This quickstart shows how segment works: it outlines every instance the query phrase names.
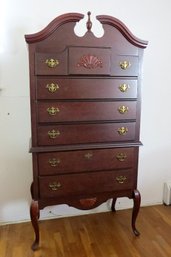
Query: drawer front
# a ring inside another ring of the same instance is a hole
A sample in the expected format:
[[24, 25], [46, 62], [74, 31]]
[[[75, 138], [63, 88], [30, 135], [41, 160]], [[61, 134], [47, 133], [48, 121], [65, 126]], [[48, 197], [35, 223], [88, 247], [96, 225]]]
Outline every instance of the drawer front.
[[111, 75], [114, 76], [138, 76], [139, 74], [139, 60], [138, 56], [120, 55], [116, 55], [118, 56], [113, 56], [112, 59], [111, 64], [112, 62], [111, 69]]
[[[138, 56], [120, 55], [111, 55], [111, 48], [97, 48], [75, 47], [70, 47], [69, 49], [65, 49], [63, 52], [57, 53], [35, 53], [35, 74], [38, 75], [98, 75], [121, 76], [138, 76], [139, 72], [139, 60]], [[69, 58], [68, 55], [68, 50], [69, 52]]]
[[68, 54], [67, 50], [66, 50], [62, 52], [57, 54], [58, 53], [46, 53], [48, 54], [42, 53], [36, 53], [35, 56], [35, 74], [38, 75], [59, 75], [59, 74], [63, 75], [67, 75], [67, 64], [68, 66], [67, 59]]
[[110, 60], [111, 62], [111, 48], [105, 48], [85, 47], [69, 47], [69, 74], [77, 74], [102, 75], [110, 75], [110, 71], [111, 65]]
[[132, 189], [134, 185], [134, 174], [132, 168], [127, 170], [115, 171], [97, 172], [87, 173], [75, 174], [65, 175], [51, 176], [39, 177], [40, 198], [47, 198], [63, 196], [81, 195], [107, 192], [111, 192], [121, 190], [125, 190]]
[[113, 102], [59, 102], [55, 101], [51, 102], [38, 102], [38, 122], [63, 122], [68, 121], [66, 122], [73, 121], [90, 121], [111, 120], [119, 120], [132, 119], [136, 119], [136, 101], [127, 101], [119, 102], [121, 101]]
[[131, 141], [135, 140], [135, 128], [136, 122], [132, 122], [128, 123], [118, 123], [96, 124], [89, 124], [67, 125], [45, 126], [38, 126], [38, 145], [59, 145], [87, 143], [113, 142], [120, 141]]
[[88, 171], [99, 171], [111, 169], [132, 168], [134, 164], [134, 160], [136, 152], [136, 148], [116, 148], [112, 149], [87, 150], [75, 151], [43, 153], [39, 153], [38, 156], [39, 175], [49, 175], [69, 173], [78, 173]]
[[42, 79], [37, 79], [37, 99], [101, 99], [108, 98], [106, 99], [117, 98], [137, 98], [137, 80], [133, 80], [125, 79], [126, 80], [118, 79], [105, 79], [89, 78], [77, 79], [69, 78], [71, 79], [53, 78], [55, 79], [48, 78]]

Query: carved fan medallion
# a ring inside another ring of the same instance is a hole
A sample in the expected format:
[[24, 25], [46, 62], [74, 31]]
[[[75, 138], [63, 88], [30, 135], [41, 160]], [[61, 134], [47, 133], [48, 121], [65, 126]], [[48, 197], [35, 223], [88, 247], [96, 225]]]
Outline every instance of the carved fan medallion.
[[83, 55], [80, 59], [80, 60], [77, 65], [79, 68], [80, 66], [85, 68], [88, 69], [94, 69], [100, 67], [100, 68], [104, 67], [102, 65], [102, 60], [99, 58], [97, 56], [88, 54], [89, 55]]

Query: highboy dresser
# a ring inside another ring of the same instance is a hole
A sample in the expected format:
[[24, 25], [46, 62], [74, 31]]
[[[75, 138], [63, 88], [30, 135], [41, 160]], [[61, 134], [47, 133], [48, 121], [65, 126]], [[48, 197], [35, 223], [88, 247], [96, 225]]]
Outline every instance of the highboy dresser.
[[33, 250], [37, 249], [39, 244], [39, 227], [38, 222], [40, 209], [50, 205], [65, 204], [81, 209], [89, 209], [94, 208], [112, 198], [111, 210], [115, 212], [115, 202], [118, 197], [126, 197], [133, 199], [132, 228], [135, 235], [140, 235], [135, 225], [136, 220], [140, 205], [140, 194], [137, 187], [138, 151], [141, 144], [139, 140], [140, 116], [140, 91], [143, 50], [147, 45], [147, 41], [141, 40], [134, 36], [122, 22], [110, 16], [103, 15], [97, 16], [97, 20], [103, 25], [104, 33], [102, 37], [97, 38], [91, 31], [92, 24], [89, 11], [87, 23], [87, 31], [84, 36], [80, 37], [75, 34], [74, 27], [84, 16], [78, 13], [70, 13], [62, 15], [53, 20], [46, 28], [37, 33], [24, 36], [29, 46], [31, 113], [32, 133], [31, 146], [30, 150], [33, 157], [33, 182], [31, 186], [32, 201], [30, 211], [32, 224], [35, 232], [35, 240], [32, 246]]

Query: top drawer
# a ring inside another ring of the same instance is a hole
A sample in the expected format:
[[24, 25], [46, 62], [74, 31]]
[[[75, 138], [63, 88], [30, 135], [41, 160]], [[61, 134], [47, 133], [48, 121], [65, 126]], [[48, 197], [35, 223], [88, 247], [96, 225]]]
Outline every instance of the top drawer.
[[79, 47], [70, 47], [69, 50], [69, 74], [79, 74], [100, 75], [110, 75], [111, 59], [111, 48], [107, 48]]
[[139, 73], [139, 60], [138, 56], [124, 55], [114, 55], [112, 56], [111, 65], [111, 75], [114, 76], [120, 76], [124, 77], [127, 76], [133, 76], [137, 77]]
[[35, 74], [38, 75], [67, 75], [67, 59], [68, 55], [66, 49], [65, 51], [58, 53], [36, 53], [35, 56]]
[[93, 75], [118, 76], [125, 77], [132, 76], [137, 77], [139, 72], [139, 61], [138, 56], [128, 55], [119, 55], [113, 52], [112, 53], [112, 48], [108, 47], [101, 48], [99, 47], [70, 47], [59, 53], [35, 53], [35, 74], [38, 75]]

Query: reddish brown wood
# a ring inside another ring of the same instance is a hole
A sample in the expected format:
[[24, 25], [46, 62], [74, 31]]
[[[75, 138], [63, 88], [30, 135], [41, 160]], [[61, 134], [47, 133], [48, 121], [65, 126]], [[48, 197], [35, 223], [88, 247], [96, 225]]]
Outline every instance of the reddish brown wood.
[[32, 225], [34, 229], [35, 235], [35, 239], [32, 245], [32, 250], [37, 250], [39, 245], [39, 228], [38, 224], [39, 214], [39, 210], [38, 201], [36, 201], [32, 200], [30, 208], [30, 214]]
[[95, 198], [92, 198], [80, 199], [80, 202], [83, 207], [88, 209], [93, 208], [97, 200], [96, 196]]
[[133, 199], [134, 203], [132, 217], [132, 228], [135, 235], [138, 236], [140, 235], [139, 231], [136, 228], [136, 222], [137, 216], [139, 212], [141, 200], [141, 196], [138, 190], [134, 190], [133, 195]]
[[[135, 122], [130, 122], [128, 123], [110, 123], [88, 124], [90, 123], [76, 125], [74, 126], [70, 124], [62, 125], [38, 126], [38, 145], [42, 146], [51, 145], [58, 145], [56, 144], [63, 145], [79, 144], [94, 143], [112, 142], [121, 141], [131, 141], [136, 140], [135, 135], [135, 126], [136, 126]], [[118, 130], [121, 128], [128, 129], [124, 135], [119, 133]], [[49, 137], [48, 133], [51, 133], [54, 138]]]
[[90, 19], [91, 12], [89, 12], [87, 13], [88, 17], [88, 20], [86, 24], [87, 26], [87, 30], [90, 31], [92, 27], [92, 23]]
[[134, 168], [134, 155], [138, 153], [136, 148], [113, 148], [111, 149], [104, 149], [94, 150], [90, 149], [78, 151], [73, 151], [67, 152], [69, 151], [59, 152], [39, 153], [38, 155], [39, 175], [49, 175], [74, 173], [90, 171], [94, 170], [95, 171], [100, 171], [107, 170], [109, 166], [111, 169], [128, 168]]
[[[106, 102], [107, 101], [93, 102], [81, 101], [69, 102], [46, 101], [48, 102], [42, 102], [38, 103], [38, 122], [42, 123], [43, 122], [47, 122], [51, 123], [58, 122], [74, 122], [79, 121], [77, 122], [94, 121], [105, 121], [122, 120], [136, 120], [136, 109], [137, 101], [126, 101], [112, 102], [114, 101]], [[122, 112], [123, 105], [125, 108], [125, 113]]]
[[117, 198], [113, 198], [112, 201], [111, 209], [114, 213], [116, 211], [115, 206]]
[[[85, 145], [79, 145], [81, 144], [75, 145], [66, 145], [50, 146], [46, 146], [46, 148], [43, 146], [31, 147], [29, 152], [37, 155], [37, 153], [43, 153], [48, 152], [52, 153], [58, 151], [56, 152], [63, 151], [73, 151], [77, 150], [94, 149], [103, 149], [108, 148], [106, 149], [116, 148], [120, 148], [125, 147], [125, 142], [109, 142], [111, 143], [107, 143], [97, 144], [97, 143], [89, 145], [85, 148]], [[134, 142], [127, 141], [126, 143], [126, 147], [133, 147], [138, 148], [136, 147], [142, 146], [142, 143], [140, 141]]]
[[[77, 195], [87, 194], [91, 194], [95, 195], [99, 193], [105, 192], [109, 192], [121, 190], [132, 189], [134, 185], [133, 176], [134, 178], [134, 171], [131, 169], [126, 169], [124, 170], [120, 170], [100, 172], [98, 173], [98, 177], [96, 172], [85, 173], [65, 175], [47, 176], [42, 176], [39, 178], [40, 184], [40, 198], [44, 198], [59, 197], [65, 197]], [[117, 180], [122, 177], [126, 178], [125, 179], [124, 183]], [[86, 193], [85, 191], [86, 188]]]
[[118, 19], [117, 18], [105, 15], [99, 15], [95, 17], [101, 22], [101, 23], [105, 25], [109, 25], [116, 28], [118, 30], [122, 33], [125, 38], [127, 38], [130, 43], [134, 45], [142, 48], [146, 48], [148, 44], [148, 41], [142, 40], [138, 38], [134, 35], [132, 33], [127, 27], [127, 26]]
[[[103, 99], [126, 99], [124, 100], [130, 99], [135, 100], [137, 97], [137, 79], [125, 78], [124, 79], [111, 77], [107, 78], [101, 77], [103, 78], [91, 77], [82, 79], [78, 77], [56, 77], [52, 78], [51, 77], [47, 78], [37, 78], [37, 88], [36, 86], [37, 93], [37, 98], [43, 100], [47, 99], [62, 100], [73, 99], [71, 100], [78, 99], [90, 99], [94, 100]], [[58, 85], [58, 88], [52, 93], [47, 89], [53, 84]], [[129, 86], [129, 90], [122, 92], [119, 87], [125, 83], [125, 87]], [[81, 83], [81, 88], [80, 86]]]
[[77, 13], [70, 13], [62, 15], [61, 15], [57, 17], [51, 22], [49, 23], [47, 27], [40, 31], [40, 32], [28, 35], [25, 35], [25, 39], [27, 43], [35, 43], [43, 40], [50, 36], [51, 34], [61, 26], [66, 23], [73, 22], [77, 22], [81, 20], [84, 16], [84, 15]]
[[30, 191], [32, 199], [34, 199], [34, 190], [33, 192], [34, 188], [33, 183], [32, 181], [30, 188]]
[[140, 195], [137, 189], [138, 147], [142, 144], [139, 140], [140, 116], [140, 92], [143, 49], [147, 46], [147, 42], [136, 38], [121, 21], [109, 16], [97, 16], [98, 20], [103, 24], [104, 34], [101, 38], [96, 38], [91, 30], [92, 23], [88, 12], [87, 31], [83, 37], [78, 37], [74, 32], [75, 23], [84, 17], [80, 13], [69, 13], [55, 18], [46, 28], [39, 32], [25, 37], [29, 47], [31, 114], [31, 125], [32, 135], [30, 152], [33, 156], [33, 183], [31, 187], [32, 203], [30, 209], [30, 213], [35, 235], [35, 240], [32, 246], [33, 250], [38, 249], [39, 239], [39, 229], [38, 224], [39, 210], [47, 206], [59, 204], [66, 204], [83, 210], [95, 208], [109, 199], [113, 199], [111, 209], [115, 212], [115, 202], [118, 197], [128, 197], [134, 200], [134, 205], [132, 217], [132, 226], [134, 233], [138, 234], [135, 224], [140, 205]]

